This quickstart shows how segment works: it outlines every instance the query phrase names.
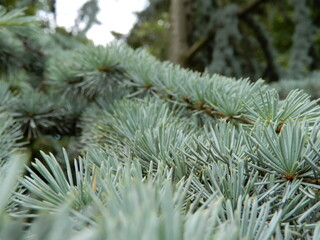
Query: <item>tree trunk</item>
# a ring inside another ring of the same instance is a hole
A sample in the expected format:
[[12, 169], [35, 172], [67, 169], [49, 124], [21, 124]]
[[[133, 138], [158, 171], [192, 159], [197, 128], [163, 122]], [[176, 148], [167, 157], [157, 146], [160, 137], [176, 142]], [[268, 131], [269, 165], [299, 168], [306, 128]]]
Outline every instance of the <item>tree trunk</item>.
[[170, 7], [170, 28], [169, 51], [168, 55], [170, 60], [174, 63], [178, 64], [183, 65], [182, 60], [183, 56], [186, 52], [188, 48], [187, 39], [187, 25], [186, 12], [186, 8], [184, 0], [171, 0]]

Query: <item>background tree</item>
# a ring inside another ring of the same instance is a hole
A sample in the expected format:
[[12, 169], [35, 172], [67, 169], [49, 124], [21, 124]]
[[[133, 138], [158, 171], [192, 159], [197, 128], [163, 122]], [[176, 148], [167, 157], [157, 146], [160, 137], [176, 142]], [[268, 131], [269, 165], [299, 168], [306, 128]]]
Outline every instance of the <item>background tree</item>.
[[[9, 22], [8, 28], [1, 27], [0, 50], [0, 79], [5, 82], [2, 87], [5, 94], [7, 88], [11, 90], [13, 95], [19, 95], [19, 100], [10, 108], [14, 111], [15, 118], [22, 123], [22, 129], [24, 136], [24, 141], [28, 143], [29, 158], [31, 159], [36, 156], [40, 157], [39, 150], [49, 151], [54, 153], [76, 136], [77, 132], [74, 124], [77, 118], [77, 114], [65, 115], [67, 107], [61, 103], [70, 101], [70, 98], [59, 97], [58, 99], [52, 99], [54, 98], [49, 90], [47, 82], [48, 69], [51, 62], [53, 53], [62, 54], [70, 50], [92, 42], [86, 38], [82, 30], [74, 27], [72, 32], [69, 32], [65, 29], [61, 27], [55, 27], [52, 16], [55, 15], [55, 1], [3, 1], [4, 6], [13, 10], [8, 15], [5, 9], [1, 7], [2, 21], [3, 26]], [[83, 24], [85, 32], [95, 23], [95, 19], [97, 12], [97, 6], [95, 1], [90, 1], [80, 9], [76, 26]], [[39, 10], [47, 12], [47, 17], [41, 19], [36, 23], [33, 18]], [[68, 119], [67, 123], [58, 126], [55, 121], [59, 119], [64, 120]], [[41, 34], [42, 32], [50, 30], [51, 34]], [[31, 94], [35, 98], [29, 98]], [[51, 101], [50, 105], [47, 101]]]
[[[153, 34], [145, 31], [145, 35], [140, 34], [140, 44], [132, 44], [134, 38], [137, 43], [139, 38], [136, 33], [142, 24], [145, 25], [157, 18], [164, 12], [171, 15], [170, 20], [171, 28], [164, 31], [174, 30], [180, 21], [178, 16], [183, 11], [186, 15], [186, 42], [172, 47], [183, 53], [179, 60], [180, 65], [201, 71], [207, 71], [234, 77], [249, 77], [254, 80], [261, 78], [271, 82], [284, 78], [300, 78], [308, 75], [310, 71], [316, 70], [319, 66], [318, 54], [319, 50], [317, 21], [319, 14], [315, 7], [316, 1], [265, 1], [259, 0], [245, 1], [241, 0], [235, 1], [205, 1], [200, 0], [192, 1], [184, 0], [181, 6], [176, 5], [177, 11], [169, 11], [170, 6], [175, 6], [175, 1], [153, 0], [144, 11], [139, 14], [139, 21], [133, 29], [128, 38], [128, 43], [135, 47], [144, 45], [144, 36]], [[169, 33], [165, 42], [170, 43], [179, 40]], [[158, 49], [157, 45], [147, 45], [151, 49]], [[167, 60], [171, 55], [167, 53]]]
[[187, 14], [185, 5], [184, 0], [171, 0], [170, 3], [170, 22], [169, 55], [169, 59], [174, 63], [183, 64], [183, 59], [184, 55], [188, 48], [187, 35]]

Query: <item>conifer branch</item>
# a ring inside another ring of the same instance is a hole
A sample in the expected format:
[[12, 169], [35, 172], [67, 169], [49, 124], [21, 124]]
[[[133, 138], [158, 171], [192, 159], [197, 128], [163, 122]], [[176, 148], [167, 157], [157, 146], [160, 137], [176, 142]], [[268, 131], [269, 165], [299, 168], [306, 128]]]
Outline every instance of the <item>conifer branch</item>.
[[26, 39], [24, 39], [26, 38], [22, 39], [22, 42], [25, 48], [30, 51], [36, 53], [41, 56], [47, 56], [47, 55], [44, 51], [37, 49], [33, 47], [28, 44]]
[[[191, 102], [191, 101], [188, 96], [184, 96], [182, 100], [188, 104], [188, 109], [197, 111], [201, 111], [205, 113], [207, 115], [213, 118], [225, 118], [228, 120], [226, 121], [235, 120], [246, 124], [253, 125], [255, 124], [255, 122], [245, 118], [237, 116], [231, 116], [225, 113], [218, 111], [211, 107], [205, 107], [206, 103], [204, 102], [195, 103]], [[170, 95], [166, 97], [172, 101], [178, 101], [178, 99], [175, 99], [173, 95]], [[153, 87], [150, 83], [146, 85], [142, 86], [142, 88], [149, 89]], [[152, 91], [158, 95], [161, 95], [156, 91], [154, 87]], [[163, 98], [165, 97], [161, 96], [159, 96]]]
[[[44, 65], [48, 80], [41, 91], [36, 91], [36, 84], [29, 86], [29, 72], [21, 82], [21, 91], [13, 91], [10, 79], [0, 80], [0, 207], [3, 213], [0, 217], [0, 236], [5, 240], [17, 236], [24, 239], [33, 236], [43, 239], [79, 239], [84, 237], [88, 239], [162, 239], [164, 235], [169, 239], [248, 239], [293, 238], [320, 239], [319, 193], [320, 189], [320, 140], [319, 101], [311, 101], [309, 95], [299, 90], [292, 91], [285, 99], [281, 100], [276, 90], [270, 89], [260, 80], [253, 83], [246, 79], [233, 79], [216, 74], [212, 75], [191, 71], [167, 62], [160, 62], [142, 50], [133, 50], [125, 45], [111, 44], [105, 48], [92, 46], [75, 52], [65, 52], [59, 61], [52, 59]], [[76, 140], [82, 150], [72, 165], [72, 144], [67, 144], [70, 157], [65, 150], [55, 155], [41, 152], [41, 156], [30, 164], [27, 173], [20, 177], [21, 168], [24, 164], [20, 159], [29, 158], [32, 153], [21, 154], [21, 141], [27, 137], [21, 130], [26, 129], [32, 140], [39, 140], [38, 136], [69, 133], [69, 127], [81, 130], [81, 141]], [[12, 45], [19, 51], [43, 59], [28, 51], [21, 43]], [[263, 0], [252, 2], [247, 11], [254, 11]], [[198, 119], [197, 113], [209, 115]], [[31, 225], [27, 229], [21, 220]], [[220, 119], [213, 122], [210, 117]], [[193, 111], [185, 113], [184, 108]], [[132, 229], [132, 222], [137, 223]]]
[[218, 117], [222, 118], [226, 118], [228, 120], [226, 121], [234, 120], [247, 124], [254, 125], [255, 123], [255, 122], [245, 118], [236, 116], [231, 116], [227, 114], [223, 113], [219, 111], [217, 111], [212, 108], [204, 108], [204, 112], [209, 116], [213, 117], [214, 118]]

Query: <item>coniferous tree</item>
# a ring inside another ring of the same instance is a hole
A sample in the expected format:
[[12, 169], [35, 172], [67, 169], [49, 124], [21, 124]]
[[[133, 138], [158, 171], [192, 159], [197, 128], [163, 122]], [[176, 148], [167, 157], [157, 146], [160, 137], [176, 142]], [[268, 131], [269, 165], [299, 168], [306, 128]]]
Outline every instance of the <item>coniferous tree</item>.
[[[160, 62], [141, 49], [134, 50], [124, 44], [115, 42], [103, 47], [81, 42], [74, 38], [69, 39], [75, 43], [73, 48], [68, 48], [58, 42], [59, 34], [43, 34], [32, 17], [26, 17], [21, 10], [8, 11], [1, 7], [0, 14], [0, 34], [9, 38], [1, 38], [2, 44], [9, 47], [1, 47], [0, 114], [0, 211], [0, 238], [7, 239], [296, 239], [320, 239], [319, 192], [320, 127], [319, 118], [320, 108], [317, 100], [312, 100], [309, 95], [300, 90], [293, 90], [281, 100], [278, 92], [262, 81], [251, 82], [247, 79], [236, 79], [214, 74], [194, 72], [168, 62]], [[37, 146], [43, 151], [35, 158], [31, 151]], [[43, 145], [54, 147], [49, 152]]]

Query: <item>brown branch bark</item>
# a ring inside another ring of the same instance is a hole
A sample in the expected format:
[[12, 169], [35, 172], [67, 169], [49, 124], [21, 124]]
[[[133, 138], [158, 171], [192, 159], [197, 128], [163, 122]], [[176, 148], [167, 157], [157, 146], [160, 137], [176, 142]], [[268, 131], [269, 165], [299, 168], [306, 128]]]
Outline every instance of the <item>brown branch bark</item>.
[[187, 64], [188, 60], [192, 58], [196, 53], [198, 51], [204, 46], [211, 37], [212, 36], [213, 36], [215, 31], [214, 31], [207, 36], [201, 39], [196, 42], [188, 49], [186, 51], [181, 58], [181, 62], [183, 66]]
[[[180, 100], [175, 98], [173, 95], [164, 96], [159, 94], [157, 90], [153, 89], [153, 93], [158, 95], [158, 96], [163, 99], [167, 99], [166, 98], [172, 101], [178, 101], [178, 102], [182, 100], [187, 104], [186, 108], [192, 110], [196, 111], [200, 111], [213, 118], [226, 118], [227, 120], [228, 121], [233, 120], [247, 124], [252, 125], [256, 124], [255, 123], [254, 121], [238, 116], [231, 116], [225, 113], [218, 111], [212, 107], [207, 107], [205, 102], [203, 101], [196, 103], [192, 102], [188, 96], [183, 96], [183, 99]], [[147, 84], [148, 87], [142, 86], [141, 87], [148, 89], [149, 89], [153, 88], [151, 84]]]
[[255, 123], [255, 122], [245, 118], [233, 116], [230, 116], [226, 114], [219, 111], [215, 111], [215, 110], [209, 108], [205, 108], [204, 111], [207, 115], [212, 117], [215, 118], [217, 117], [226, 118], [229, 120], [233, 120], [232, 119], [240, 122], [252, 125], [256, 124]]
[[269, 0], [258, 0], [251, 2], [249, 5], [242, 9], [239, 13], [239, 17], [242, 18], [242, 17], [248, 15], [246, 14], [250, 13], [258, 8], [260, 5], [261, 4], [268, 1]]
[[32, 52], [34, 52], [41, 56], [47, 56], [47, 54], [41, 50], [37, 49], [34, 48], [27, 43], [27, 39], [24, 39], [23, 37], [22, 42], [23, 44], [26, 49]]

